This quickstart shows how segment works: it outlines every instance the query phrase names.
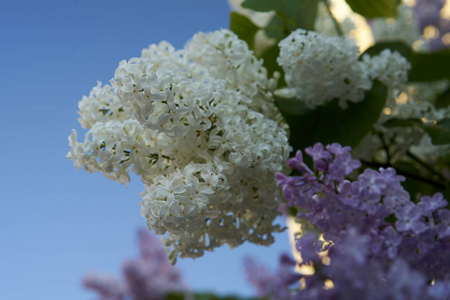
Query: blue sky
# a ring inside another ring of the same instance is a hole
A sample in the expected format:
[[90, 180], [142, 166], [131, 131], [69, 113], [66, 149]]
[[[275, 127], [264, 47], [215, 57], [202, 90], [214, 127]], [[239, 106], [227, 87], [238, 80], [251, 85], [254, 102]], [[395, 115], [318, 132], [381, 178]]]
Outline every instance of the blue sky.
[[[69, 150], [67, 138], [73, 128], [83, 132], [77, 121], [77, 104], [83, 95], [87, 95], [97, 81], [107, 82], [112, 77], [119, 61], [140, 55], [141, 49], [165, 39], [179, 49], [197, 31], [210, 31], [228, 27], [229, 6], [226, 0], [161, 0], [107, 1], [102, 0], [52, 1], [17, 0], [0, 2], [0, 95], [2, 111], [0, 119], [1, 162], [0, 185], [1, 189], [0, 232], [0, 299], [42, 299], [51, 300], [94, 299], [93, 295], [80, 286], [81, 277], [89, 271], [96, 270], [118, 275], [123, 260], [136, 255], [135, 238], [136, 229], [145, 225], [145, 221], [139, 214], [139, 193], [143, 188], [142, 183], [136, 178], [126, 187], [105, 178], [100, 174], [90, 174], [76, 169], [64, 156]], [[246, 254], [258, 257], [268, 265], [274, 267], [279, 253], [289, 250], [286, 232], [278, 235], [276, 244], [269, 248], [246, 245], [231, 251], [225, 247], [196, 260], [181, 260], [177, 263], [192, 289], [213, 290], [222, 294], [233, 293], [250, 296], [253, 291], [245, 281], [241, 260]]]

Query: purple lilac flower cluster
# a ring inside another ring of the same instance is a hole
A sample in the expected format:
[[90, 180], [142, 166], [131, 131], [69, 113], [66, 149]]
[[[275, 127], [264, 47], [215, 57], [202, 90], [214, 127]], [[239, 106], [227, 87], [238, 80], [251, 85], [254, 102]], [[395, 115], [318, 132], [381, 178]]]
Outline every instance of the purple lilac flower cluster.
[[[304, 150], [313, 159], [313, 169], [309, 168], [304, 162], [302, 152], [298, 151], [295, 157], [289, 160], [288, 164], [300, 176], [287, 176], [281, 173], [277, 174], [278, 184], [282, 189], [288, 206], [297, 208], [299, 217], [307, 220], [323, 233], [322, 240], [316, 233], [307, 233], [297, 241], [296, 248], [301, 254], [303, 261], [300, 265], [313, 265], [315, 274], [300, 276], [301, 287], [290, 289], [293, 282], [284, 278], [292, 278], [292, 268], [283, 267], [275, 274], [255, 272], [248, 266], [247, 270], [250, 280], [258, 289], [260, 294], [276, 299], [442, 299], [450, 296], [450, 211], [446, 208], [448, 204], [441, 193], [422, 197], [419, 203], [415, 204], [401, 185], [404, 178], [396, 174], [395, 170], [391, 168], [376, 170], [366, 169], [353, 182], [345, 178], [361, 166], [360, 161], [351, 158], [350, 148], [335, 143], [327, 146], [318, 143]], [[260, 286], [266, 282], [271, 282], [270, 277], [276, 284], [266, 284], [264, 290]]]
[[157, 239], [145, 230], [142, 229], [138, 231], [138, 245], [140, 257], [136, 259], [130, 259], [124, 262], [122, 269], [124, 279], [120, 280], [111, 276], [98, 273], [94, 273], [86, 275], [83, 280], [83, 286], [96, 292], [99, 300], [156, 300], [165, 299], [167, 294], [172, 291], [179, 291], [183, 288], [184, 284], [178, 271], [175, 267], [171, 265], [161, 244]]

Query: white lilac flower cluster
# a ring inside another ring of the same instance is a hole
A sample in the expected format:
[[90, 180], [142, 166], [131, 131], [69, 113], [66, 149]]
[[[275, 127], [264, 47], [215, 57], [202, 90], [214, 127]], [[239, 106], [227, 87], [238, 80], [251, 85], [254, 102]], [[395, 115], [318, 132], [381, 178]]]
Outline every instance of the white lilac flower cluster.
[[372, 87], [372, 81], [379, 80], [389, 88], [389, 94], [394, 98], [407, 81], [407, 77], [410, 66], [409, 62], [397, 52], [388, 49], [375, 56], [364, 55], [362, 61], [359, 58], [359, 50], [352, 38], [326, 37], [315, 32], [298, 29], [279, 43], [280, 49], [280, 54], [277, 60], [285, 73], [285, 79], [289, 89], [310, 109], [314, 109], [334, 99], [339, 98], [339, 104], [344, 110], [347, 106], [347, 101], [354, 102], [361, 102], [364, 98], [364, 93]]
[[353, 40], [349, 38], [333, 37], [327, 37], [312, 31], [297, 29], [279, 43], [280, 49], [280, 54], [277, 60], [279, 65], [283, 68], [288, 89], [310, 109], [314, 109], [336, 98], [340, 99], [339, 104], [344, 110], [347, 106], [347, 101], [354, 102], [361, 102], [364, 98], [364, 93], [371, 88], [372, 84], [367, 71], [367, 64], [359, 61], [358, 48]]
[[378, 80], [388, 87], [388, 94], [387, 105], [393, 105], [396, 98], [400, 92], [400, 90], [404, 88], [408, 80], [408, 73], [411, 68], [411, 66], [407, 59], [398, 52], [385, 49], [379, 54], [372, 57], [366, 54], [362, 56], [363, 64], [365, 65], [365, 69], [368, 75], [371, 80]]
[[392, 89], [401, 87], [407, 82], [408, 78], [408, 73], [411, 68], [411, 66], [407, 59], [403, 57], [400, 53], [396, 51], [392, 51], [389, 49], [385, 49], [378, 55], [371, 57], [367, 55], [363, 55], [363, 60], [366, 65], [366, 69], [368, 73], [369, 78], [373, 80], [377, 79], [388, 87]]
[[142, 57], [120, 62], [110, 85], [98, 86], [79, 103], [82, 127], [90, 129], [83, 142], [77, 142], [76, 130], [69, 138], [72, 149], [67, 157], [73, 160], [76, 167], [92, 172], [103, 172], [106, 177], [127, 184], [131, 171], [140, 176], [146, 187], [142, 195], [141, 215], [147, 219], [148, 228], [163, 236], [170, 259], [174, 262], [177, 257], [200, 257], [205, 250], [211, 250], [224, 244], [234, 247], [246, 241], [267, 245], [273, 242], [272, 233], [281, 229], [273, 224], [277, 211], [275, 172], [281, 171], [291, 149], [271, 94], [276, 82], [267, 78], [267, 71], [246, 44], [230, 31], [222, 30], [208, 34], [198, 33], [182, 50], [176, 50], [166, 41], [142, 51]]

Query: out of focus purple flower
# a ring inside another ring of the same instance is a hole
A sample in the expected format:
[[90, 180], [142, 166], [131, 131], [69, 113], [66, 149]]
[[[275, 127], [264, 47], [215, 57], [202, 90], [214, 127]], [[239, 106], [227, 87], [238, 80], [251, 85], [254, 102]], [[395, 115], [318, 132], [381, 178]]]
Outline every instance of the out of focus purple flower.
[[179, 274], [174, 270], [173, 266], [168, 263], [165, 267], [158, 264], [145, 263], [143, 260], [127, 260], [123, 266], [123, 272], [127, 288], [130, 294], [132, 294], [134, 300], [153, 300], [164, 299], [166, 294], [170, 291], [176, 291], [181, 285]]
[[439, 217], [440, 223], [438, 226], [438, 234], [440, 238], [446, 238], [450, 237], [450, 211], [448, 210], [441, 210], [439, 213]]
[[355, 265], [361, 266], [369, 262], [367, 260], [369, 256], [369, 249], [368, 244], [372, 241], [368, 235], [362, 235], [353, 227], [343, 232], [343, 239], [340, 240], [339, 247], [334, 247], [336, 250], [341, 252], [341, 256], [348, 256], [347, 262], [348, 268]]
[[290, 299], [293, 294], [290, 289], [296, 282], [298, 287], [298, 285], [301, 275], [294, 272], [293, 268], [296, 264], [296, 262], [286, 254], [280, 255], [280, 262], [279, 267], [275, 272], [271, 272], [251, 258], [247, 257], [244, 262], [245, 271], [247, 275], [247, 278], [250, 283], [256, 290], [258, 295], [262, 297], [268, 297], [271, 299]]
[[429, 286], [427, 290], [427, 296], [432, 299], [445, 299], [449, 297], [450, 293], [450, 280], [442, 281], [439, 280], [434, 283], [434, 285]]
[[121, 300], [125, 299], [125, 295], [127, 294], [125, 286], [120, 280], [112, 276], [99, 273], [91, 273], [84, 276], [82, 283], [84, 287], [93, 291], [97, 293], [99, 300]]
[[320, 259], [319, 252], [323, 251], [322, 250], [322, 242], [318, 240], [318, 236], [314, 233], [310, 233], [303, 236], [299, 239], [296, 242], [296, 248], [301, 254], [302, 252], [302, 260], [307, 262], [310, 261], [316, 261]]
[[427, 26], [431, 25], [439, 28], [440, 24], [440, 12], [445, 4], [446, 0], [417, 0], [413, 9], [415, 17], [417, 21], [420, 32], [422, 32]]
[[407, 262], [402, 259], [398, 259], [394, 261], [387, 274], [386, 281], [390, 283], [386, 287], [386, 289], [381, 292], [385, 295], [383, 299], [397, 299], [420, 300], [424, 299], [425, 295], [425, 285], [426, 281], [424, 277], [418, 272], [411, 269]]
[[244, 266], [247, 277], [247, 279], [251, 285], [255, 288], [259, 296], [264, 296], [272, 292], [272, 286], [271, 288], [272, 281], [272, 274], [262, 265], [257, 263], [253, 258], [247, 257], [244, 261]]
[[[402, 238], [395, 230], [392, 226], [388, 226], [390, 227], [385, 228], [381, 234], [382, 239], [383, 237], [384, 245], [384, 252], [388, 258], [392, 260], [396, 257], [398, 252], [398, 248], [401, 243], [403, 239]], [[384, 253], [380, 253], [381, 256]]]
[[416, 0], [416, 3], [413, 9], [414, 14], [418, 27], [419, 33], [423, 34], [425, 29], [429, 26], [434, 27], [439, 33], [434, 37], [433, 37], [428, 41], [430, 46], [431, 50], [435, 51], [440, 50], [444, 48], [448, 48], [450, 46], [443, 42], [442, 38], [445, 34], [450, 32], [450, 21], [442, 17], [440, 13], [442, 9], [446, 2], [446, 0]]
[[105, 275], [93, 273], [86, 276], [83, 280], [83, 286], [96, 292], [99, 300], [159, 300], [164, 299], [169, 292], [183, 290], [185, 286], [177, 269], [171, 265], [162, 246], [156, 237], [142, 229], [138, 231], [138, 245], [140, 257], [128, 260], [124, 263], [122, 268], [123, 274], [123, 280], [116, 279]]

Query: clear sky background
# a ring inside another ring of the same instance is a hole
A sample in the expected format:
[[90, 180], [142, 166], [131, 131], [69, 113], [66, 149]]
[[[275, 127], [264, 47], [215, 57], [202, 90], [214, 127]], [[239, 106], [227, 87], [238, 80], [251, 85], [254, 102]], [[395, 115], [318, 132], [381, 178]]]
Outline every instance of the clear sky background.
[[[197, 31], [211, 31], [228, 27], [229, 7], [226, 0], [112, 0], [108, 1], [100, 0], [17, 0], [12, 1], [0, 1], [0, 94], [1, 106], [0, 129], [0, 202], [0, 299], [11, 300], [34, 299], [81, 300], [94, 299], [93, 294], [83, 289], [80, 284], [83, 274], [96, 270], [119, 276], [122, 263], [126, 258], [136, 256], [135, 235], [137, 228], [145, 226], [145, 221], [139, 214], [139, 194], [143, 189], [142, 183], [136, 178], [126, 187], [105, 178], [100, 174], [91, 175], [75, 168], [64, 156], [69, 150], [67, 137], [74, 127], [82, 138], [84, 133], [77, 121], [78, 101], [96, 85], [97, 80], [108, 83], [120, 61], [141, 55], [141, 49], [165, 39], [180, 49]], [[179, 260], [177, 264], [189, 285], [196, 290], [211, 290], [223, 294], [253, 295], [253, 290], [245, 280], [242, 263], [245, 254], [257, 257], [271, 268], [275, 267], [279, 253], [289, 250], [287, 234], [283, 233], [276, 236], [276, 244], [268, 248], [245, 245], [231, 251], [225, 247], [194, 261], [190, 259]]]

